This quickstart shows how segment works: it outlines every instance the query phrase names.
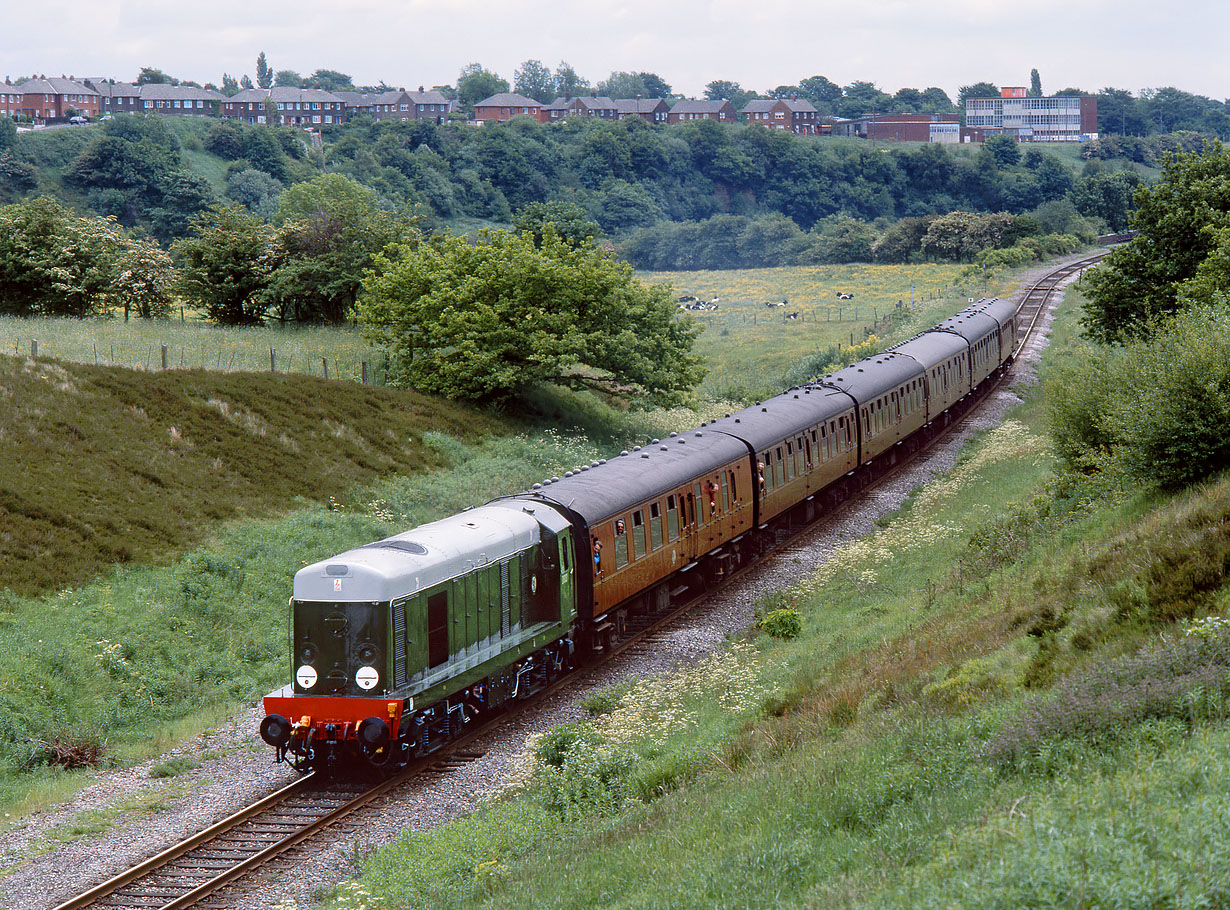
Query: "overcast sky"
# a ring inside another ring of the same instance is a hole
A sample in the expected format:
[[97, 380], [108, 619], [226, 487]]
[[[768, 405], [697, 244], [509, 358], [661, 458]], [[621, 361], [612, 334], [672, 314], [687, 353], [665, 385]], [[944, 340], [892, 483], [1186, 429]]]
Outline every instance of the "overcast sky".
[[49, 0], [11, 5], [4, 13], [0, 76], [46, 75], [107, 76], [130, 82], [147, 65], [185, 80], [220, 82], [222, 73], [254, 75], [256, 55], [264, 49], [271, 66], [307, 74], [318, 68], [341, 70], [360, 84], [386, 83], [410, 88], [455, 82], [460, 68], [475, 61], [513, 82], [515, 69], [526, 59], [538, 59], [553, 70], [564, 60], [593, 83], [615, 70], [656, 72], [682, 94], [699, 96], [708, 82], [722, 78], [759, 92], [820, 73], [841, 85], [864, 79], [891, 93], [902, 87], [941, 86], [954, 100], [960, 86], [986, 80], [997, 85], [1028, 85], [1031, 68], [1038, 68], [1046, 94], [1070, 86], [1093, 92], [1107, 86], [1132, 90], [1170, 86], [1222, 100], [1230, 96], [1230, 3], [1220, 0], [1035, 0], [1016, 4], [1001, 0], [674, 0], [589, 0], [575, 5], [541, 0], [396, 0], [384, 4], [351, 0], [160, 2], [148, 0]]

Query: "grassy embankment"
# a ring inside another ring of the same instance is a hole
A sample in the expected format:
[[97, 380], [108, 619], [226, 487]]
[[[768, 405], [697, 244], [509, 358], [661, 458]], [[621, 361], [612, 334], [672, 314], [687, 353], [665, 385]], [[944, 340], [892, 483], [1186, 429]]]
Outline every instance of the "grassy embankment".
[[[1112, 477], [1059, 477], [1046, 438], [1039, 390], [1032, 390], [1007, 423], [971, 444], [954, 471], [923, 489], [875, 535], [844, 548], [799, 584], [764, 605], [799, 611], [803, 634], [790, 641], [754, 634], [677, 680], [651, 680], [591, 700], [592, 722], [558, 730], [537, 744], [520, 786], [476, 814], [363, 859], [360, 878], [332, 896], [336, 907], [911, 907], [1223, 907], [1230, 898], [1228, 705], [1230, 642], [1223, 617], [1230, 607], [1230, 478], [1215, 480], [1169, 499]], [[1048, 364], [1072, 355], [1073, 294], [1069, 295]]]

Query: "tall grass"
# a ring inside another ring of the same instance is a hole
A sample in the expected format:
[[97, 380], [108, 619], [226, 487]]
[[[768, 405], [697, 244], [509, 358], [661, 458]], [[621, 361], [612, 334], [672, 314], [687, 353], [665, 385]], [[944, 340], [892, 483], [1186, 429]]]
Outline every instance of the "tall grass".
[[169, 369], [201, 369], [216, 372], [278, 372], [323, 376], [327, 367], [329, 379], [361, 381], [365, 361], [369, 383], [383, 385], [386, 368], [385, 355], [364, 340], [358, 327], [289, 326], [241, 327], [218, 327], [198, 320], [190, 312], [170, 320], [70, 319], [27, 319], [0, 316], [0, 352], [19, 356], [30, 355], [36, 342], [38, 355], [71, 362], [154, 371], [162, 368], [162, 348], [166, 346], [166, 362]]

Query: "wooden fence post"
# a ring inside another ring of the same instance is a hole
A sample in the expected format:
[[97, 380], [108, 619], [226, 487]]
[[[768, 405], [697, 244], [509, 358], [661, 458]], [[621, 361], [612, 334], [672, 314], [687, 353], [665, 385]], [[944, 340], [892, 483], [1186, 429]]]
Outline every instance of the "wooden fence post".
[[31, 339], [31, 357], [38, 357], [38, 344], [37, 340]]
[[272, 346], [270, 349], [270, 357], [271, 373], [276, 373], [276, 355], [275, 351]]
[[323, 376], [326, 381], [329, 377], [328, 370], [328, 363], [327, 358], [322, 358], [322, 364]]
[[361, 381], [364, 386], [368, 383], [368, 365], [367, 361], [362, 361], [361, 368]]
[[161, 367], [163, 371], [167, 371], [167, 346], [163, 343], [160, 347], [161, 359]]

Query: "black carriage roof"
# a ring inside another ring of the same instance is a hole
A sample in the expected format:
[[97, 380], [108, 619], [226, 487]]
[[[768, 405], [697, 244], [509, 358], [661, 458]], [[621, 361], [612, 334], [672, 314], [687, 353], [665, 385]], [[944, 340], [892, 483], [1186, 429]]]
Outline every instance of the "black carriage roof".
[[998, 319], [981, 311], [968, 308], [936, 326], [936, 331], [945, 331], [957, 334], [964, 338], [972, 344], [979, 341], [999, 328], [1000, 324]]
[[822, 379], [822, 385], [843, 390], [853, 395], [861, 404], [895, 389], [904, 383], [922, 376], [922, 368], [917, 361], [903, 354], [890, 351], [874, 355]]
[[758, 451], [850, 410], [853, 406], [851, 399], [837, 390], [820, 386], [793, 388], [765, 401], [715, 421], [708, 425], [708, 430], [725, 433], [745, 441]]
[[513, 497], [555, 503], [580, 515], [590, 526], [620, 513], [634, 504], [654, 499], [700, 476], [748, 454], [746, 444], [723, 433], [711, 431], [709, 427], [700, 427], [632, 450], [612, 459], [592, 463]]
[[1000, 325], [1006, 325], [1015, 315], [1017, 307], [1013, 301], [996, 298], [990, 298], [979, 302], [969, 309], [989, 316], [997, 320]]
[[968, 349], [968, 342], [962, 337], [951, 332], [938, 332], [932, 331], [919, 334], [907, 341], [894, 346], [889, 350], [912, 358], [920, 364], [925, 371], [940, 363]]

